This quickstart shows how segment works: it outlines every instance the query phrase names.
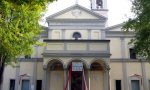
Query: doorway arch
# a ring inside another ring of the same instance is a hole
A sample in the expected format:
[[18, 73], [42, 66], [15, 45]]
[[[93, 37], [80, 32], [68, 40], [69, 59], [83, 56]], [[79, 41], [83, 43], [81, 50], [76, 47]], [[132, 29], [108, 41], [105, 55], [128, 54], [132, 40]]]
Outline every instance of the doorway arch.
[[62, 62], [61, 61], [57, 59], [52, 59], [54, 60], [50, 60], [48, 63], [47, 68], [47, 87], [48, 85], [47, 90], [62, 90], [63, 87], [64, 89], [64, 67], [62, 66], [64, 66]]

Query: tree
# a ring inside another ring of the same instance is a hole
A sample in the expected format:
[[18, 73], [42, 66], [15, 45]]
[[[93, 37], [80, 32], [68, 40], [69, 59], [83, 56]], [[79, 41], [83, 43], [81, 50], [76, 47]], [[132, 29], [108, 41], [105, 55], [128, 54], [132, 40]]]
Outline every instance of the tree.
[[39, 39], [37, 39], [41, 31], [41, 28], [38, 22], [42, 15], [41, 13], [45, 10], [48, 3], [48, 2], [52, 2], [54, 0], [0, 0], [0, 84], [2, 83], [2, 79], [4, 68], [6, 64], [10, 64], [17, 61], [16, 58], [21, 55], [26, 55], [31, 54], [32, 50], [32, 46], [36, 44], [38, 40]]
[[125, 26], [124, 24], [123, 29], [127, 31], [132, 30], [135, 32], [135, 36], [131, 41], [131, 43], [135, 45], [135, 50], [137, 54], [138, 55], [145, 58], [150, 61], [150, 0], [133, 0], [132, 3], [132, 11], [135, 15], [135, 17], [134, 18], [130, 18], [126, 23], [125, 21]]

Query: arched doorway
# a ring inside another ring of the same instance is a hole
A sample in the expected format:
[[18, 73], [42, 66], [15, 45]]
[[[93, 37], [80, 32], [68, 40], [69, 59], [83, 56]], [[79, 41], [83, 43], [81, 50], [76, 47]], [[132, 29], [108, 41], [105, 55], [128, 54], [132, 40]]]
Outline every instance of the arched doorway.
[[88, 90], [84, 88], [87, 88], [87, 84], [86, 79], [87, 76], [86, 75], [87, 71], [86, 73], [87, 68], [85, 63], [82, 61], [78, 60], [74, 60], [72, 61], [68, 64], [68, 68], [66, 69], [68, 69], [68, 73], [67, 78], [66, 86], [65, 90], [69, 90], [67, 89], [72, 90]]
[[96, 61], [92, 63], [90, 67], [90, 90], [104, 90], [104, 70], [103, 63]]
[[47, 82], [48, 86], [48, 89], [46, 90], [63, 90], [64, 86], [64, 71], [62, 62], [61, 62], [58, 60], [53, 60], [49, 62], [48, 73], [47, 80], [48, 78], [48, 84]]

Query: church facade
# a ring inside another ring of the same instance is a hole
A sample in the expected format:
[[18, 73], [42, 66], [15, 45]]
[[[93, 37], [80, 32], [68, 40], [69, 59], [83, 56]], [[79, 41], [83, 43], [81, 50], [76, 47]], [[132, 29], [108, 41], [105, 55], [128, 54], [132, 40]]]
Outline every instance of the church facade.
[[46, 43], [42, 46], [33, 46], [33, 53], [31, 57], [27, 56], [19, 58], [16, 67], [8, 66], [5, 67], [4, 76], [4, 80], [1, 87], [0, 86], [1, 90], [150, 90], [150, 64], [146, 61], [139, 57], [137, 57], [134, 51], [134, 45], [128, 44], [133, 37], [134, 39], [134, 33], [132, 32], [124, 33], [121, 28], [122, 28], [123, 24], [119, 24], [111, 27], [107, 27], [107, 12], [108, 12], [106, 0], [91, 0], [91, 9], [88, 9], [77, 4], [70, 7], [54, 14], [46, 18], [49, 27], [44, 27], [44, 31], [41, 33], [39, 41]]

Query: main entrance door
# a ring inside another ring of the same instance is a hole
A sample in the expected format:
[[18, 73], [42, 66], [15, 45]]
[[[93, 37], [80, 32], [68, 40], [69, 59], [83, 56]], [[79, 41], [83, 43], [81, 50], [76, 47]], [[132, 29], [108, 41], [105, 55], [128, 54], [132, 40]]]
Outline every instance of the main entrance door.
[[82, 89], [83, 87], [83, 82], [82, 71], [72, 71], [71, 78], [71, 90], [84, 90]]

